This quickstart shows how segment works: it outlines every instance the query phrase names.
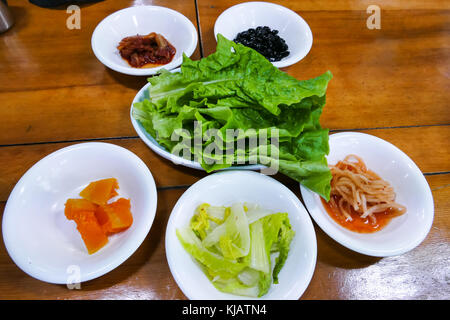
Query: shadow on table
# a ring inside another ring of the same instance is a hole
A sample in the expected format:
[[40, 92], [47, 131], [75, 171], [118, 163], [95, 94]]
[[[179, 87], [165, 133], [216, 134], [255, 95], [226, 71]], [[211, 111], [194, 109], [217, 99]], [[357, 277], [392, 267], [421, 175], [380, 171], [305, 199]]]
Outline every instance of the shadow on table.
[[[67, 9], [70, 5], [74, 4], [81, 8], [90, 7], [88, 6], [94, 5], [103, 1], [105, 0], [93, 0], [90, 2], [81, 2], [73, 1], [67, 0], [69, 1], [65, 1], [67, 3], [63, 3], [64, 1], [60, 1], [61, 3], [60, 5], [54, 6], [40, 6], [30, 1], [31, 4], [36, 7], [45, 10], [67, 10]], [[42, 2], [52, 2], [50, 1], [41, 1]], [[56, 3], [58, 1], [52, 1]], [[39, 1], [35, 1], [35, 2], [39, 2]]]
[[136, 76], [124, 74], [115, 71], [105, 66], [104, 66], [106, 71], [110, 77], [114, 79], [117, 82], [128, 88], [135, 90], [136, 90], [136, 94], [147, 82], [147, 80], [148, 76]]
[[376, 263], [382, 259], [381, 257], [374, 257], [361, 254], [351, 250], [341, 245], [330, 237], [314, 222], [313, 223], [316, 231], [318, 252], [317, 261], [335, 267], [346, 269], [358, 269], [367, 267]]

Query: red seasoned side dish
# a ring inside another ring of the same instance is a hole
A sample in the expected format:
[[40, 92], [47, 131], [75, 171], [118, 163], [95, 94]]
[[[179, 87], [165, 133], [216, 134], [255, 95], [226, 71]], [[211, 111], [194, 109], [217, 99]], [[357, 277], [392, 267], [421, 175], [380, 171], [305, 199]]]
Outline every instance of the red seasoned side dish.
[[121, 40], [118, 47], [121, 57], [127, 61], [129, 65], [136, 68], [149, 67], [153, 67], [169, 63], [173, 58], [177, 50], [160, 34], [153, 32], [145, 36], [139, 35], [127, 37]]

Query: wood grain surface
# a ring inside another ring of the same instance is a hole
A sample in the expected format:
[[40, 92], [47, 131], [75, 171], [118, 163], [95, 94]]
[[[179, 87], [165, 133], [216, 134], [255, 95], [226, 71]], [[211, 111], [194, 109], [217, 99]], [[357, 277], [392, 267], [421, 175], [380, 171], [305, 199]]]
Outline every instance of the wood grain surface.
[[[43, 9], [30, 4], [26, 0], [11, 2], [11, 8], [16, 20], [15, 26], [0, 36], [0, 99], [2, 108], [0, 110], [0, 145], [82, 139], [93, 139], [101, 137], [137, 136], [129, 120], [129, 113], [132, 101], [137, 92], [146, 82], [146, 76], [131, 76], [119, 73], [109, 69], [97, 60], [91, 48], [91, 40], [92, 32], [100, 21], [113, 12], [133, 5], [148, 4], [163, 6], [176, 10], [185, 15], [196, 26], [196, 10], [194, 0], [148, 1], [107, 1], [81, 6], [81, 28], [70, 30], [66, 27], [66, 19], [70, 16], [66, 11], [66, 7], [55, 9]], [[191, 58], [195, 59], [200, 58], [198, 46]]]
[[[343, 131], [358, 131], [372, 134], [392, 143], [408, 154], [424, 173], [432, 191], [435, 205], [435, 218], [428, 237], [416, 248], [400, 256], [383, 258], [373, 258], [348, 250], [329, 237], [314, 223], [318, 248], [316, 269], [310, 284], [301, 299], [450, 299], [450, 93], [450, 5], [447, 1], [383, 0], [376, 3], [381, 9], [381, 30], [369, 30], [366, 26], [367, 8], [373, 1], [285, 1], [275, 1], [297, 12], [307, 21], [313, 32], [314, 42], [310, 53], [298, 63], [283, 70], [299, 79], [312, 78], [330, 69], [333, 75], [327, 94], [327, 102], [321, 120], [322, 126], [330, 128], [331, 134]], [[166, 224], [173, 206], [187, 188], [204, 176], [204, 172], [175, 165], [156, 155], [137, 137], [129, 118], [130, 104], [137, 92], [146, 82], [146, 77], [135, 77], [119, 74], [107, 68], [97, 60], [91, 49], [90, 39], [95, 26], [110, 13], [126, 7], [145, 4], [161, 5], [179, 11], [192, 21], [199, 33], [199, 45], [191, 58], [198, 59], [215, 51], [216, 43], [213, 32], [215, 20], [226, 8], [243, 1], [169, 0], [142, 1], [112, 0], [81, 6], [81, 30], [66, 29], [67, 8], [47, 9], [37, 7], [24, 0], [10, 1], [10, 8], [17, 22], [12, 29], [0, 35], [0, 213], [2, 213], [11, 190], [23, 174], [41, 158], [65, 146], [86, 141], [104, 141], [122, 146], [137, 154], [151, 170], [158, 188], [158, 206], [155, 221], [145, 241], [127, 261], [104, 276], [81, 284], [81, 289], [70, 290], [65, 286], [45, 283], [28, 276], [12, 262], [2, 240], [0, 244], [0, 299], [186, 299], [175, 282], [168, 267], [164, 246]], [[301, 199], [298, 184], [286, 177], [277, 174], [276, 179], [285, 184]]]

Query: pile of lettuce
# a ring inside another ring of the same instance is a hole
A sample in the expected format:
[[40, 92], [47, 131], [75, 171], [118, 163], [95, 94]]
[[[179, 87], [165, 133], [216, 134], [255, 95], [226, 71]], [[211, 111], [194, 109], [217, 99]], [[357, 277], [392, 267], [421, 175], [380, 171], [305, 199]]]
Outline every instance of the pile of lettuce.
[[186, 251], [196, 259], [211, 282], [220, 291], [243, 296], [260, 297], [267, 293], [273, 283], [278, 284], [278, 275], [288, 256], [291, 241], [295, 234], [291, 227], [287, 213], [273, 213], [254, 204], [235, 203], [230, 207], [211, 206], [205, 203], [198, 207], [188, 226], [177, 230], [177, 236]]
[[[183, 157], [199, 162], [205, 170], [209, 172], [238, 164], [259, 163], [272, 168], [298, 181], [311, 190], [329, 200], [331, 175], [325, 156], [329, 152], [328, 131], [320, 126], [319, 119], [324, 105], [327, 86], [332, 77], [329, 71], [313, 79], [300, 81], [273, 66], [267, 59], [251, 48], [232, 42], [219, 34], [215, 53], [196, 61], [184, 56], [180, 72], [170, 72], [163, 70], [159, 76], [149, 78], [149, 98], [133, 105], [133, 116], [158, 143], [172, 153], [179, 155], [183, 149]], [[227, 136], [227, 129], [235, 129], [238, 134]], [[257, 138], [257, 145], [250, 143], [250, 138]], [[244, 148], [235, 147], [243, 141]], [[199, 131], [202, 138], [196, 140]], [[207, 134], [212, 128], [214, 134]]]

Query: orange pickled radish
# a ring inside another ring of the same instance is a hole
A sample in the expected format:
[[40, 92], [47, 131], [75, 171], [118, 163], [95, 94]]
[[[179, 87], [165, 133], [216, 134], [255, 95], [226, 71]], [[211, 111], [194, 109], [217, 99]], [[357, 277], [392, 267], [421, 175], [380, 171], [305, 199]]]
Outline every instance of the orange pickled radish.
[[129, 199], [121, 198], [112, 203], [106, 203], [112, 198], [118, 195], [117, 190], [119, 186], [116, 178], [110, 178], [92, 182], [80, 192], [81, 199], [68, 199], [65, 204], [64, 212], [67, 219], [75, 221], [79, 232], [90, 255], [96, 252], [108, 243], [108, 235], [114, 233], [122, 231], [130, 227], [134, 221], [130, 210], [131, 206]]
[[107, 233], [114, 233], [122, 231], [130, 227], [133, 222], [133, 218], [130, 209], [130, 199], [121, 198], [116, 201], [112, 203], [105, 205], [99, 206], [96, 211], [95, 214], [99, 223], [103, 229]]
[[85, 199], [68, 199], [65, 204], [65, 214], [68, 220], [74, 220], [75, 217], [79, 215], [79, 212], [87, 211], [94, 212], [97, 210], [98, 205], [95, 204]]
[[115, 191], [118, 187], [118, 181], [114, 178], [107, 178], [109, 179], [104, 179], [92, 182], [84, 189], [80, 193], [81, 197], [94, 203], [100, 205], [106, 205], [107, 201], [119, 194]]
[[84, 242], [89, 254], [92, 254], [96, 252], [108, 243], [108, 238], [104, 231], [98, 222], [94, 212], [90, 211], [79, 211], [74, 219], [77, 224], [77, 228]]

